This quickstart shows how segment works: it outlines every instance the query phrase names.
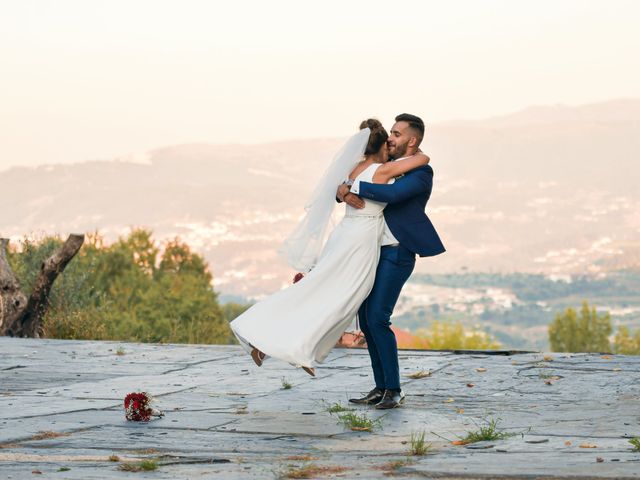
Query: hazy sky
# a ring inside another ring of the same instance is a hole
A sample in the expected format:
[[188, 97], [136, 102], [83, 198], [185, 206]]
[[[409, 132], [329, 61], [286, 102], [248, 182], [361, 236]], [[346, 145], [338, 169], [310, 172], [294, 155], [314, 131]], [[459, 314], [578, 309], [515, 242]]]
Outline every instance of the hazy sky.
[[313, 2], [301, 0], [240, 1], [142, 0], [0, 0], [0, 167], [109, 158], [185, 142], [248, 143], [285, 139], [349, 135], [362, 117], [377, 116], [387, 123], [401, 110], [417, 113], [430, 123], [459, 118], [478, 118], [511, 112], [532, 105], [563, 103], [575, 105], [622, 97], [640, 97], [640, 0], [537, 0], [362, 1], [350, 0]]

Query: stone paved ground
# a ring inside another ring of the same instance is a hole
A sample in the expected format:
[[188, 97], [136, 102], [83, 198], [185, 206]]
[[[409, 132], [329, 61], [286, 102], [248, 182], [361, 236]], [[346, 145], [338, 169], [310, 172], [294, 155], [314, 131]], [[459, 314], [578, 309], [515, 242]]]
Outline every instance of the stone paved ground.
[[[640, 478], [640, 452], [633, 452], [627, 438], [640, 435], [640, 357], [596, 355], [540, 354], [495, 355], [405, 351], [400, 354], [407, 402], [402, 408], [385, 412], [362, 408], [355, 411], [380, 420], [381, 427], [371, 433], [352, 431], [338, 423], [337, 415], [325, 411], [336, 402], [347, 407], [347, 398], [370, 390], [372, 383], [365, 350], [334, 350], [316, 379], [279, 361], [269, 360], [259, 369], [239, 347], [160, 345], [0, 338], [0, 478], [60, 478], [85, 479], [122, 478], [278, 478], [308, 473], [310, 478], [385, 478], [391, 476], [407, 478]], [[128, 391], [145, 390], [155, 395], [166, 416], [146, 424], [125, 422], [121, 403]], [[491, 419], [499, 419], [499, 429], [515, 434], [506, 439], [459, 446], [451, 444]], [[408, 456], [410, 434], [424, 431], [431, 448], [426, 456]], [[144, 459], [155, 459], [159, 468], [153, 472], [127, 472], [119, 469], [123, 464], [134, 465]], [[407, 374], [430, 370], [431, 376], [411, 380]], [[110, 455], [118, 455], [120, 462], [109, 462]], [[293, 386], [283, 390], [283, 378]]]

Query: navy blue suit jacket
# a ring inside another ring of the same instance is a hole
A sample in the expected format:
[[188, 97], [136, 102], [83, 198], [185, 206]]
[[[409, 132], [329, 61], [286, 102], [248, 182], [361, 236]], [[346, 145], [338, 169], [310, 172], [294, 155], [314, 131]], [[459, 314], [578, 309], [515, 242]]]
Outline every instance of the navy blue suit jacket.
[[365, 182], [360, 182], [359, 195], [364, 198], [389, 204], [384, 208], [384, 215], [389, 228], [400, 244], [422, 257], [433, 256], [443, 253], [445, 249], [433, 225], [425, 213], [426, 204], [431, 194], [433, 182], [433, 169], [428, 164], [410, 171], [396, 180], [393, 184], [376, 184]]

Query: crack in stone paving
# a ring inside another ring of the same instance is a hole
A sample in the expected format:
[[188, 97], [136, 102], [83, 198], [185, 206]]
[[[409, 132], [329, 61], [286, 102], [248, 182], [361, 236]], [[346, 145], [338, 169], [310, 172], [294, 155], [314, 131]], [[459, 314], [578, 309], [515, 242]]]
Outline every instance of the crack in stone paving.
[[188, 364], [186, 366], [165, 371], [161, 373], [161, 375], [165, 375], [171, 373], [173, 373], [186, 370], [195, 366], [207, 363], [212, 363], [224, 360], [228, 360], [228, 358], [226, 357], [220, 357], [220, 358], [204, 360]]
[[107, 407], [97, 408], [87, 408], [83, 409], [71, 410], [58, 411], [45, 414], [33, 415], [11, 417], [9, 420], [40, 418], [44, 418], [75, 413], [78, 413], [90, 411], [104, 411], [113, 409], [117, 407], [120, 403], [116, 405], [111, 405]]
[[8, 371], [23, 368], [27, 368], [26, 366], [22, 365], [18, 365], [9, 367], [1, 369], [0, 370], [1, 371]]
[[[343, 465], [351, 469], [362, 467], [362, 479], [397, 475], [401, 478], [486, 479], [601, 478], [638, 478], [640, 456], [631, 452], [627, 439], [639, 427], [632, 409], [640, 392], [640, 358], [613, 356], [610, 363], [588, 356], [543, 363], [542, 353], [522, 358], [476, 352], [444, 353], [400, 351], [401, 362], [407, 362], [404, 372], [434, 367], [427, 378], [402, 378], [407, 390], [413, 390], [402, 409], [365, 414], [382, 420], [384, 428], [371, 434], [356, 433], [331, 422], [338, 420], [327, 415], [301, 416], [306, 413], [321, 413], [325, 406], [316, 400], [322, 397], [333, 399], [370, 389], [371, 374], [366, 351], [334, 350], [317, 378], [298, 381], [294, 393], [285, 393], [273, 383], [290, 372], [276, 362], [263, 376], [237, 374], [239, 368], [248, 368], [250, 360], [239, 347], [161, 345], [153, 347], [153, 358], [140, 357], [148, 346], [118, 342], [136, 360], [111, 366], [104, 358], [89, 354], [104, 347], [100, 342], [63, 342], [0, 338], [0, 349], [5, 356], [2, 379], [3, 389], [32, 389], [30, 396], [0, 397], [6, 406], [3, 435], [18, 438], [13, 447], [5, 445], [2, 453], [18, 453], [77, 454], [121, 452], [124, 445], [153, 446], [160, 465], [168, 467], [160, 476], [191, 477], [211, 475], [213, 470], [223, 478], [270, 478], [271, 466], [286, 461], [280, 457], [287, 454], [322, 456], [321, 462]], [[406, 457], [410, 432], [419, 427], [456, 437], [489, 415], [509, 420], [499, 430], [520, 433], [485, 450], [451, 446], [433, 435], [434, 451], [425, 458], [411, 457], [417, 463], [385, 472], [365, 467], [396, 456]], [[112, 386], [123, 382], [132, 387], [141, 382], [164, 393], [154, 395], [170, 406], [163, 421], [134, 425], [120, 417], [121, 402]], [[52, 467], [35, 461], [0, 462], [0, 479], [31, 467], [42, 469], [44, 477], [53, 476]], [[53, 422], [76, 433], [78, 426], [88, 431], [45, 441], [31, 441], [26, 432], [55, 429]], [[75, 476], [98, 478], [119, 475], [110, 464], [86, 465]], [[81, 367], [59, 362], [60, 350], [68, 351], [71, 343]], [[557, 388], [545, 387], [539, 373], [560, 376]], [[87, 385], [74, 386], [73, 367], [87, 373]], [[235, 459], [239, 455], [243, 461], [210, 466], [207, 461]], [[205, 378], [209, 365], [216, 370], [216, 379]], [[7, 403], [29, 407], [23, 422], [20, 409]], [[596, 449], [578, 449], [582, 442], [598, 445]], [[480, 364], [487, 369], [478, 377], [473, 370]], [[544, 447], [526, 441], [548, 439]], [[37, 348], [37, 358], [21, 356]], [[88, 418], [100, 425], [79, 425]], [[574, 444], [569, 449], [559, 445], [569, 440]], [[470, 379], [477, 388], [463, 387]], [[67, 407], [68, 411], [44, 413]], [[619, 367], [624, 375], [612, 375]], [[56, 366], [42, 369], [42, 363]]]

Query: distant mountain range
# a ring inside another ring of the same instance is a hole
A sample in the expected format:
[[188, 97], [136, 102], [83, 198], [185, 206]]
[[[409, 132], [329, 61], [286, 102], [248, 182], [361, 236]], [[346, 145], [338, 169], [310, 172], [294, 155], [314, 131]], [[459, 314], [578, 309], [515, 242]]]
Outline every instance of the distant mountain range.
[[[595, 273], [640, 265], [640, 100], [628, 99], [577, 107], [534, 107], [514, 114], [480, 121], [461, 121], [429, 126], [424, 150], [430, 154], [435, 172], [434, 192], [426, 210], [449, 250], [442, 256], [418, 261], [417, 272], [432, 273], [469, 271], [567, 273]], [[250, 145], [177, 145], [107, 161], [10, 169], [0, 173], [0, 235], [18, 238], [27, 234], [99, 231], [111, 240], [136, 225], [153, 229], [158, 239], [181, 236], [209, 260], [218, 292], [235, 295], [260, 296], [287, 284], [294, 273], [276, 255], [278, 245], [302, 213], [302, 206], [318, 178], [344, 139], [325, 139]]]

